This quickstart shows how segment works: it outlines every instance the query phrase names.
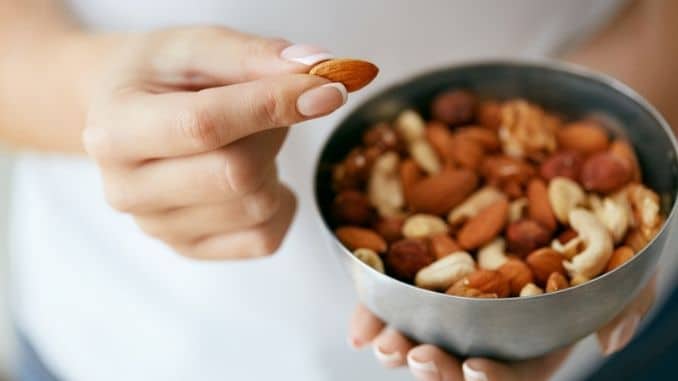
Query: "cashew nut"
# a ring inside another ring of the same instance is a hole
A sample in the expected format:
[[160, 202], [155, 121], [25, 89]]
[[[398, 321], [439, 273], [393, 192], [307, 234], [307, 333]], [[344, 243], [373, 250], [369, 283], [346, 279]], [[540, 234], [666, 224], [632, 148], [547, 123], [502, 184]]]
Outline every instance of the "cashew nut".
[[425, 267], [418, 271], [415, 278], [415, 284], [419, 287], [434, 290], [444, 291], [465, 276], [475, 271], [475, 263], [472, 257], [466, 252], [462, 251], [458, 251], [440, 259]]
[[572, 259], [576, 255], [577, 255], [582, 248], [583, 244], [583, 241], [581, 237], [576, 237], [566, 242], [568, 243], [563, 244], [557, 239], [552, 240], [551, 248], [562, 255], [568, 259]]
[[487, 207], [497, 201], [506, 197], [500, 191], [495, 188], [490, 186], [487, 186], [470, 195], [466, 200], [451, 211], [448, 216], [448, 222], [453, 225], [457, 225], [474, 216]]
[[409, 144], [409, 151], [414, 161], [429, 174], [435, 174], [441, 171], [441, 163], [431, 144], [426, 139], [420, 139]]
[[556, 217], [561, 222], [567, 224], [570, 212], [572, 210], [578, 206], [583, 206], [586, 201], [586, 196], [582, 188], [574, 181], [568, 178], [562, 177], [555, 177], [549, 182], [548, 189], [548, 196], [551, 206]]
[[448, 232], [448, 227], [444, 220], [438, 216], [427, 214], [416, 214], [407, 218], [403, 223], [402, 232], [403, 236], [407, 238], [421, 238]]
[[521, 290], [519, 296], [521, 297], [534, 296], [543, 294], [543, 290], [541, 288], [537, 286], [533, 283], [527, 283]]
[[377, 158], [373, 166], [368, 183], [367, 190], [368, 198], [370, 202], [377, 210], [381, 216], [387, 217], [399, 214], [405, 203], [402, 186], [400, 180], [398, 169], [400, 159], [397, 153], [390, 151], [383, 154]]
[[641, 184], [632, 184], [626, 187], [626, 191], [632, 212], [632, 225], [640, 230], [648, 241], [653, 237], [661, 224], [662, 220], [660, 213], [660, 202], [659, 195]]
[[381, 259], [378, 254], [374, 251], [370, 249], [364, 248], [360, 248], [355, 250], [353, 254], [360, 260], [366, 264], [379, 272], [384, 273], [384, 265]]
[[508, 215], [509, 224], [519, 220], [523, 217], [525, 209], [528, 204], [527, 198], [523, 197], [512, 201], [509, 205], [509, 217]]
[[600, 221], [606, 226], [616, 244], [623, 239], [630, 224], [631, 216], [631, 209], [626, 194], [623, 190], [613, 195], [602, 199], [596, 195], [589, 195], [589, 203], [593, 212]]
[[592, 212], [582, 208], [576, 208], [571, 211], [569, 216], [570, 226], [576, 231], [586, 247], [585, 249], [573, 257], [571, 261], [564, 261], [563, 265], [570, 275], [571, 279], [591, 279], [602, 272], [610, 258], [613, 251], [613, 244], [612, 239], [607, 229]]
[[418, 140], [425, 139], [425, 128], [426, 124], [423, 118], [414, 110], [409, 109], [401, 112], [394, 123], [396, 129], [408, 144]]
[[479, 268], [489, 270], [496, 270], [509, 260], [506, 254], [506, 244], [504, 238], [497, 238], [478, 250], [477, 257]]

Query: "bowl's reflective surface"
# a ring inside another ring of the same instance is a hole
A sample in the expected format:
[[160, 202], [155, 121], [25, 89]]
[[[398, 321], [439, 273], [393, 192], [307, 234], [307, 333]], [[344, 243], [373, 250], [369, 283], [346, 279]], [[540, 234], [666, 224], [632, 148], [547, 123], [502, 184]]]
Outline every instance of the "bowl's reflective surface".
[[[437, 344], [456, 354], [467, 356], [488, 356], [503, 359], [523, 359], [540, 355], [574, 342], [599, 328], [621, 311], [653, 273], [668, 236], [676, 231], [676, 222], [673, 213], [678, 177], [676, 145], [669, 128], [657, 113], [633, 92], [615, 81], [575, 68], [551, 62], [485, 62], [454, 67], [423, 75], [397, 85], [377, 95], [350, 114], [335, 130], [324, 147], [317, 165], [315, 184], [316, 202], [334, 252], [349, 272], [360, 299], [369, 309], [396, 328], [418, 341]], [[604, 118], [614, 134], [628, 136], [638, 154], [646, 183], [661, 194], [664, 202], [664, 213], [670, 215], [663, 229], [646, 248], [623, 266], [588, 283], [558, 292], [529, 298], [489, 299], [461, 298], [419, 289], [379, 273], [360, 262], [333, 237], [328, 207], [332, 203], [331, 166], [343, 158], [360, 139], [361, 133], [376, 121], [391, 120], [404, 108], [415, 107], [426, 116], [428, 103], [436, 93], [447, 88], [464, 88], [472, 90], [482, 98], [525, 98], [571, 118], [593, 115]]]

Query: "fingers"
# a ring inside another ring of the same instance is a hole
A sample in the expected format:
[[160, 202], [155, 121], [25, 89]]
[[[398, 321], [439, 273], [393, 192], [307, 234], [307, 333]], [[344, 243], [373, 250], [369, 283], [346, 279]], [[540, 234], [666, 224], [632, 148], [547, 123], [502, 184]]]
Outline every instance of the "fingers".
[[[292, 45], [287, 41], [280, 39], [264, 38], [223, 27], [189, 27], [164, 30], [150, 34], [136, 46], [132, 54], [138, 54], [141, 58], [131, 62], [144, 68], [153, 75], [152, 79], [160, 83], [176, 85], [190, 85], [200, 87], [242, 82], [266, 76], [284, 73], [305, 72], [315, 63], [333, 57], [330, 53], [321, 48], [307, 45]], [[130, 80], [137, 79], [130, 76]]]
[[521, 381], [525, 380], [538, 381], [548, 381], [551, 377], [562, 364], [569, 354], [571, 347], [568, 347], [539, 358], [513, 363], [504, 363], [482, 358], [471, 358], [466, 360], [463, 364], [462, 369], [465, 381]]
[[296, 200], [292, 192], [285, 187], [281, 186], [280, 207], [273, 217], [267, 221], [253, 227], [233, 232], [211, 236], [190, 244], [179, 244], [172, 246], [181, 254], [194, 259], [209, 260], [242, 259], [261, 257], [275, 253], [282, 243], [284, 236], [293, 218], [296, 207]]
[[424, 381], [464, 381], [461, 369], [461, 365], [457, 359], [438, 348], [432, 345], [425, 344], [412, 348], [407, 355], [407, 362], [410, 370], [417, 380]]
[[[88, 153], [100, 162], [113, 161], [135, 161], [187, 155], [210, 151], [262, 131], [285, 126], [330, 113], [344, 104], [347, 98], [346, 89], [340, 84], [331, 84], [325, 79], [315, 76], [300, 74], [294, 74], [266, 78], [246, 83], [209, 89], [192, 93], [170, 93], [152, 96], [142, 95], [126, 95], [135, 99], [119, 99], [99, 108], [94, 108], [82, 139]], [[115, 112], [105, 109], [114, 107]]]
[[349, 344], [355, 349], [359, 349], [370, 342], [382, 331], [384, 324], [381, 320], [370, 312], [367, 308], [360, 304], [359, 304], [352, 315], [349, 327]]
[[260, 189], [266, 179], [275, 178], [274, 159], [284, 140], [286, 130], [281, 129], [263, 132], [241, 140], [224, 148], [207, 153], [186, 157], [154, 160], [141, 164], [110, 165], [103, 173], [104, 188], [109, 203], [115, 208], [124, 212], [143, 213], [163, 212], [172, 209], [188, 206], [220, 203], [248, 196]]
[[609, 355], [618, 351], [625, 347], [632, 339], [642, 319], [652, 307], [656, 297], [656, 275], [648, 283], [631, 304], [626, 307], [623, 312], [610, 322], [597, 333], [598, 340], [602, 351], [605, 355]]
[[375, 356], [380, 362], [382, 365], [388, 368], [393, 368], [405, 365], [406, 361], [406, 355], [411, 348], [414, 347], [414, 343], [392, 328], [388, 327], [380, 332], [372, 342], [372, 346]]

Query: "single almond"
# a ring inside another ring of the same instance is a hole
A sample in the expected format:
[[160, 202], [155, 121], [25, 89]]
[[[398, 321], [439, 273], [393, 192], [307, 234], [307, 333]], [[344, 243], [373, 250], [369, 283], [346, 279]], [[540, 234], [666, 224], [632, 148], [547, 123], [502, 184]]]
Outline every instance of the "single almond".
[[482, 165], [485, 153], [482, 145], [475, 140], [465, 135], [453, 134], [450, 142], [452, 159], [459, 166], [473, 170], [477, 170]]
[[527, 256], [526, 261], [528, 265], [532, 270], [537, 281], [544, 285], [552, 273], [557, 272], [564, 276], [566, 273], [563, 263], [564, 257], [553, 249], [549, 248], [542, 248], [533, 252]]
[[511, 289], [508, 281], [499, 271], [485, 270], [480, 269], [468, 275], [464, 279], [464, 285], [469, 288], [478, 290], [482, 293], [491, 294], [497, 294], [498, 297], [506, 297], [510, 295]]
[[409, 192], [409, 199], [410, 207], [416, 212], [427, 213], [437, 215], [442, 215], [447, 213], [461, 202], [474, 191], [478, 182], [477, 176], [474, 172], [464, 169], [445, 169], [439, 173], [425, 178], [414, 185]]
[[537, 222], [547, 229], [552, 232], [557, 228], [557, 221], [552, 209], [548, 195], [546, 184], [541, 179], [532, 179], [527, 187], [528, 213], [529, 217]]
[[378, 67], [370, 62], [353, 59], [331, 59], [317, 64], [310, 69], [309, 74], [319, 76], [327, 79], [333, 82], [340, 82], [345, 86], [348, 92], [352, 92], [361, 89], [372, 81], [377, 75], [379, 71]]
[[429, 244], [430, 250], [436, 257], [438, 259], [445, 257], [453, 253], [461, 250], [461, 248], [449, 235], [445, 233], [446, 234], [439, 234], [429, 237]]
[[594, 153], [603, 151], [608, 148], [609, 140], [607, 133], [604, 128], [594, 121], [590, 120], [585, 120], [566, 125], [557, 132], [557, 138], [560, 148], [577, 151], [585, 155], [589, 155]]
[[338, 238], [349, 250], [353, 251], [362, 248], [370, 249], [378, 253], [386, 251], [387, 247], [386, 241], [377, 233], [370, 229], [352, 226], [343, 226], [336, 229], [335, 233]]
[[454, 148], [452, 140], [452, 135], [448, 127], [440, 121], [433, 121], [428, 123], [426, 130], [426, 137], [433, 148], [445, 164], [449, 164], [454, 162], [455, 153], [454, 152]]
[[406, 199], [408, 204], [412, 204], [411, 198], [414, 187], [423, 177], [423, 173], [417, 164], [410, 158], [409, 158], [402, 161], [399, 168], [400, 181], [401, 183], [405, 199]]
[[550, 274], [547, 280], [545, 288], [546, 292], [553, 292], [567, 288], [569, 286], [569, 282], [567, 280], [560, 272], [554, 272]]
[[508, 216], [508, 201], [504, 198], [494, 202], [468, 221], [460, 230], [457, 237], [461, 246], [466, 249], [475, 249], [488, 243], [497, 237], [506, 224]]
[[590, 156], [585, 162], [582, 168], [580, 177], [581, 183], [586, 190], [603, 193], [610, 193], [620, 189], [630, 181], [632, 177], [632, 169], [625, 160], [609, 152], [602, 152]]
[[627, 246], [621, 246], [614, 251], [608, 263], [606, 270], [607, 272], [611, 271], [620, 266], [630, 259], [634, 256], [634, 250]]
[[503, 275], [509, 282], [512, 294], [516, 296], [520, 295], [522, 289], [528, 284], [533, 282], [533, 275], [531, 270], [527, 264], [521, 260], [516, 258], [511, 258], [498, 269], [497, 271]]

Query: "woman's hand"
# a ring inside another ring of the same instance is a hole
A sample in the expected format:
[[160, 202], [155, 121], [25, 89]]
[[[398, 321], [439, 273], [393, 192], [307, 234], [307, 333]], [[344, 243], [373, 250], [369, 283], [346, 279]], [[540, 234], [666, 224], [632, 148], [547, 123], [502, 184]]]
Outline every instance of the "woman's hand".
[[243, 34], [229, 29], [213, 27], [168, 30], [124, 38], [124, 45], [91, 106], [83, 139], [88, 154], [95, 159], [101, 170], [107, 199], [114, 208], [132, 215], [146, 233], [165, 242], [182, 254], [192, 258], [209, 259], [251, 258], [276, 252], [293, 217], [296, 201], [291, 191], [279, 183], [276, 175], [275, 158], [286, 135], [286, 126], [311, 118], [328, 114], [345, 103], [346, 88], [321, 78], [304, 74], [314, 62], [330, 57], [328, 53], [316, 48]]
[[[388, 327], [363, 306], [359, 305], [353, 315], [350, 326], [349, 341], [354, 348], [358, 349], [370, 344], [377, 359], [388, 369], [407, 365], [417, 380], [426, 381], [518, 381], [526, 380], [545, 381], [549, 379], [562, 364], [569, 354], [571, 347], [564, 348], [539, 358], [513, 363], [503, 363], [483, 358], [470, 358], [463, 361], [432, 345], [415, 343], [396, 331]], [[637, 328], [640, 321], [653, 304], [655, 297], [655, 280], [653, 279], [624, 311], [599, 331], [597, 335], [603, 354], [609, 355], [623, 348], [631, 339]]]

